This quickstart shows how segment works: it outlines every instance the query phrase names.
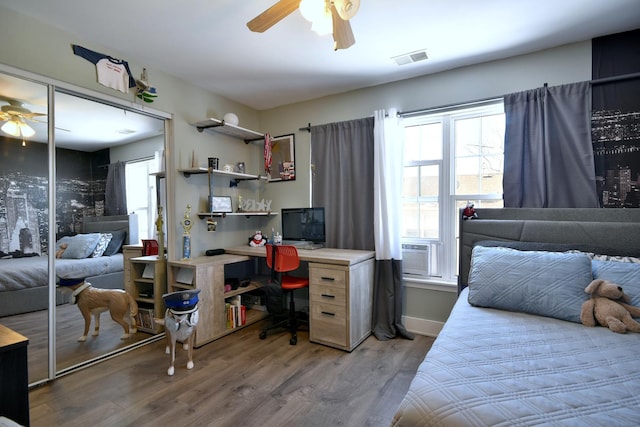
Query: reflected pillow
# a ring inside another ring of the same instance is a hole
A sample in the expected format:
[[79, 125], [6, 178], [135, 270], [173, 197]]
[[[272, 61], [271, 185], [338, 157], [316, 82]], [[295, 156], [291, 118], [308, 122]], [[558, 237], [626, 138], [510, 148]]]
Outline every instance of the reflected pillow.
[[119, 230], [117, 231], [113, 231], [109, 232], [112, 236], [112, 237], [103, 254], [103, 256], [110, 256], [116, 254], [120, 251], [123, 244], [126, 238], [127, 232], [123, 230]]
[[112, 234], [110, 233], [101, 233], [101, 234], [100, 238], [96, 247], [91, 255], [91, 257], [98, 257], [102, 256], [107, 248], [108, 245], [112, 238]]
[[91, 256], [99, 241], [102, 233], [90, 233], [86, 234], [79, 234], [70, 238], [67, 242], [68, 246], [63, 253], [61, 258], [66, 259], [82, 259]]
[[584, 254], [536, 251], [520, 251], [507, 248], [478, 246], [473, 249], [469, 277], [469, 303], [476, 306], [496, 308], [505, 310], [523, 312], [580, 323], [580, 312], [582, 304], [588, 297], [584, 290], [592, 280], [591, 259]]

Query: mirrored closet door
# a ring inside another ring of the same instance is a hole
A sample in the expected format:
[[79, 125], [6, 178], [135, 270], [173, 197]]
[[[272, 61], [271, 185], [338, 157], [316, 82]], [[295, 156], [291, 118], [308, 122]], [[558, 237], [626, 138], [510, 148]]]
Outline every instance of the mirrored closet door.
[[48, 88], [44, 84], [0, 73], [0, 323], [29, 339], [28, 351], [29, 361], [28, 366], [30, 382], [46, 379], [48, 375], [49, 357], [49, 263], [47, 255], [49, 248], [49, 236], [48, 217], [50, 198], [49, 140], [46, 119], [48, 108]]
[[[56, 88], [8, 74], [0, 74], [0, 103], [3, 113], [19, 103], [22, 116], [15, 117], [19, 127], [24, 122], [34, 130], [14, 136], [2, 132], [0, 165], [0, 250], [8, 254], [0, 263], [0, 268], [11, 274], [0, 274], [0, 323], [29, 338], [29, 383], [33, 384], [85, 365], [123, 350], [159, 338], [147, 332], [139, 331], [123, 339], [124, 329], [112, 320], [108, 312], [102, 313], [99, 335], [94, 336], [95, 319], [91, 319], [90, 331], [84, 338], [85, 321], [77, 303], [77, 281], [88, 277], [94, 288], [124, 289], [125, 275], [123, 248], [131, 245], [141, 247], [141, 239], [154, 239], [157, 206], [165, 203], [166, 193], [155, 188], [159, 181], [156, 176], [162, 166], [159, 158], [165, 147], [165, 116], [130, 108], [66, 88]], [[48, 135], [48, 97], [53, 100], [53, 138]], [[127, 185], [127, 170], [136, 183]], [[135, 192], [128, 204], [126, 194]], [[6, 277], [15, 277], [16, 283], [11, 284]], [[3, 114], [0, 126], [9, 121]]]

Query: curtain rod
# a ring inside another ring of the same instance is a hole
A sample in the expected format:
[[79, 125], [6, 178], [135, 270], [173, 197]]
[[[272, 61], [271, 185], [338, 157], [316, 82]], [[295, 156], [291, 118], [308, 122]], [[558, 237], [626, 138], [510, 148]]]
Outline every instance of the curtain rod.
[[588, 82], [593, 85], [596, 84], [602, 84], [624, 80], [638, 78], [640, 78], [640, 72], [635, 72], [637, 73], [632, 73], [628, 74], [603, 78], [592, 80]]
[[299, 131], [306, 131], [310, 133], [311, 131], [311, 125], [312, 124], [308, 123], [307, 127], [299, 128]]
[[[455, 108], [474, 106], [495, 102], [500, 100], [500, 97], [491, 97], [467, 102], [462, 104], [450, 104], [436, 107], [419, 109], [407, 111], [398, 112], [397, 116], [401, 117], [430, 112], [440, 111]], [[640, 72], [598, 79], [596, 79], [587, 81], [592, 85], [596, 85], [609, 83], [636, 78], [640, 78]], [[311, 132], [311, 124], [309, 123], [307, 127], [299, 128], [299, 131], [304, 131]], [[548, 87], [548, 83], [544, 83], [544, 87]]]
[[463, 107], [477, 106], [491, 103], [496, 102], [501, 100], [501, 97], [493, 97], [487, 98], [471, 101], [465, 103], [459, 104], [451, 104], [429, 108], [425, 108], [407, 111], [399, 112], [398, 111], [397, 116], [402, 117], [429, 112], [441, 111], [451, 109]]

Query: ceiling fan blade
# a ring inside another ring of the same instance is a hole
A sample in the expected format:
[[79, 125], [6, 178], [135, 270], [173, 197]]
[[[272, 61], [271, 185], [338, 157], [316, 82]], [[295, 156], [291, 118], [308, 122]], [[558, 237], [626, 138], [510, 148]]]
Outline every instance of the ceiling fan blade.
[[281, 0], [247, 23], [247, 27], [252, 31], [262, 33], [286, 17], [298, 8], [301, 0]]
[[48, 114], [44, 113], [28, 113], [23, 115], [24, 118], [31, 119], [34, 117], [45, 116]]
[[334, 5], [332, 5], [331, 9], [333, 25], [334, 50], [342, 49], [346, 49], [355, 44], [355, 39], [352, 31], [351, 26], [348, 20], [343, 20], [339, 15]]

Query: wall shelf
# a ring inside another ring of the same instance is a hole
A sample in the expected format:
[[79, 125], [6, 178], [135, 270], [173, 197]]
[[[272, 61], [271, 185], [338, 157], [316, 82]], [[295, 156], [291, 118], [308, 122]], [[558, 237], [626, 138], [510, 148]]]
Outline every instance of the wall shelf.
[[226, 172], [221, 170], [215, 169], [211, 169], [203, 167], [199, 167], [195, 168], [188, 168], [178, 169], [179, 172], [183, 174], [187, 178], [194, 174], [208, 174], [220, 176], [223, 176], [237, 180], [265, 180], [269, 179], [265, 176], [262, 176], [249, 174], [234, 172]]
[[223, 120], [211, 118], [191, 124], [196, 127], [199, 132], [202, 132], [206, 130], [211, 132], [215, 132], [241, 139], [246, 143], [264, 139], [264, 134], [256, 131], [251, 130], [227, 123]]
[[274, 216], [278, 214], [275, 212], [236, 212], [230, 213], [208, 212], [200, 212], [196, 215], [201, 219], [212, 217], [216, 217], [237, 216], [243, 216], [247, 217], [260, 216]]

